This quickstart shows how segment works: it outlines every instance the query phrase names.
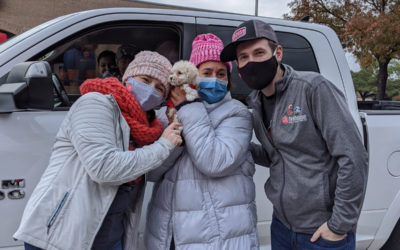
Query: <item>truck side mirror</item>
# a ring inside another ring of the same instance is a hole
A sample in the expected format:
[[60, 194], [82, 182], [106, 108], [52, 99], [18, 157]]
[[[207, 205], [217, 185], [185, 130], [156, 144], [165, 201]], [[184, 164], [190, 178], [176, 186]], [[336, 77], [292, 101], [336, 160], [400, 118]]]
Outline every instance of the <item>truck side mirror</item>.
[[0, 86], [0, 113], [6, 113], [30, 109], [43, 109], [50, 110], [54, 108], [54, 89], [52, 81], [52, 75], [51, 68], [48, 62], [44, 61], [33, 61], [29, 62], [25, 62], [15, 65], [10, 72], [6, 82]]

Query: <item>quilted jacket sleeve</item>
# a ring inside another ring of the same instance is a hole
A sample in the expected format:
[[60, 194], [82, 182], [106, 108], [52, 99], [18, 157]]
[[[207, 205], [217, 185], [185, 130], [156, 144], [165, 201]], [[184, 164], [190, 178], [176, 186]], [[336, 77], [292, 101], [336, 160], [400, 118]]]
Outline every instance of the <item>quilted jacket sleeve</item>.
[[252, 124], [251, 115], [245, 106], [235, 102], [229, 105], [225, 105], [217, 110], [224, 113], [214, 115], [219, 122], [216, 124], [213, 123], [203, 103], [199, 102], [195, 102], [184, 106], [179, 110], [178, 115], [179, 119], [183, 125], [183, 136], [185, 140], [186, 148], [194, 164], [200, 172], [210, 177], [218, 177], [227, 176], [235, 172], [245, 160], [252, 134]]
[[147, 177], [147, 180], [153, 182], [157, 182], [163, 175], [166, 172], [174, 165], [176, 161], [182, 153], [184, 147], [182, 146], [180, 147], [176, 147], [172, 152], [169, 157], [165, 160], [161, 166], [149, 172], [146, 177]]
[[149, 171], [158, 167], [169, 155], [175, 146], [166, 139], [162, 137], [150, 145], [139, 148], [133, 151], [123, 151], [117, 147], [116, 128], [117, 122], [119, 118], [119, 112], [117, 108], [107, 97], [98, 93], [90, 93], [81, 97], [70, 112], [70, 127], [69, 134], [73, 145], [88, 174], [95, 182], [115, 185], [119, 185], [135, 179]]

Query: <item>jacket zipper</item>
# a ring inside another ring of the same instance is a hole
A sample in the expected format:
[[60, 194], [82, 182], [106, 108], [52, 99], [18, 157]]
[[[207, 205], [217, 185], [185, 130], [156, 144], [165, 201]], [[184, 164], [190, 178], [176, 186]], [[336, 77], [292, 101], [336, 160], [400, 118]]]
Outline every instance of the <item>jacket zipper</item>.
[[[174, 232], [173, 228], [174, 224], [174, 220], [175, 202], [175, 196], [176, 186], [178, 182], [178, 177], [180, 168], [180, 164], [177, 169], [177, 172], [175, 176], [175, 183], [173, 189], [171, 203], [171, 215], [169, 223], [171, 227], [171, 236], [169, 240], [169, 245], [165, 246], [169, 249], [171, 246], [172, 240], [174, 237]], [[177, 160], [182, 157], [180, 155]], [[175, 244], [175, 239], [174, 241], [174, 246]], [[184, 153], [183, 151], [182, 154]]]
[[66, 192], [56, 208], [56, 209], [50, 219], [47, 225], [47, 234], [49, 234], [49, 232], [57, 217], [65, 203], [69, 195], [69, 192]]
[[[283, 202], [283, 194], [285, 187], [286, 183], [285, 166], [286, 165], [282, 155], [280, 151], [276, 148], [273, 142], [272, 135], [272, 131], [270, 136], [271, 140], [271, 143], [274, 148], [278, 153], [280, 157], [283, 164], [282, 168], [283, 176], [283, 181], [282, 188], [280, 194], [280, 203], [282, 211], [284, 218], [289, 226], [290, 230], [292, 230], [292, 228], [291, 224], [290, 224], [286, 214]], [[278, 97], [280, 98], [279, 94], [278, 96], [278, 91], [275, 92], [276, 96], [274, 106], [274, 111], [273, 116], [271, 120], [270, 127], [272, 127], [272, 122], [277, 119], [275, 119], [273, 118], [277, 116], [276, 111], [277, 101]], [[269, 134], [266, 135], [269, 136]]]
[[[270, 121], [267, 131], [266, 135], [275, 151], [278, 152], [279, 155], [283, 164], [282, 170], [283, 172], [283, 182], [282, 187], [279, 198], [280, 204], [284, 218], [289, 226], [290, 230], [292, 230], [292, 227], [287, 218], [283, 203], [283, 192], [285, 188], [285, 181], [286, 183], [285, 176], [285, 162], [281, 153], [276, 147], [274, 144], [274, 141], [272, 137], [272, 131], [270, 136], [268, 130], [272, 128], [273, 127], [272, 124], [275, 119], [273, 118], [278, 115], [276, 115], [276, 105], [278, 97], [278, 93], [276, 91], [276, 96], [274, 104], [274, 109], [272, 118]], [[259, 118], [259, 121], [263, 127], [265, 127], [263, 122]], [[260, 118], [262, 117], [261, 115]]]

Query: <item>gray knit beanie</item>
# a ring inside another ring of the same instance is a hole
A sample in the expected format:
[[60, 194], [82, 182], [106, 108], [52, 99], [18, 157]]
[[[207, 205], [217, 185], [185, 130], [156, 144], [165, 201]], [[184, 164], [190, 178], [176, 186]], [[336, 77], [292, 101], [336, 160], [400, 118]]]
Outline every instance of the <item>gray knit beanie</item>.
[[128, 66], [123, 76], [122, 80], [124, 85], [128, 78], [133, 77], [139, 75], [145, 75], [153, 77], [160, 80], [166, 88], [168, 94], [170, 87], [167, 81], [168, 77], [172, 72], [172, 66], [168, 59], [156, 52], [148, 51], [142, 51], [137, 54], [132, 62]]

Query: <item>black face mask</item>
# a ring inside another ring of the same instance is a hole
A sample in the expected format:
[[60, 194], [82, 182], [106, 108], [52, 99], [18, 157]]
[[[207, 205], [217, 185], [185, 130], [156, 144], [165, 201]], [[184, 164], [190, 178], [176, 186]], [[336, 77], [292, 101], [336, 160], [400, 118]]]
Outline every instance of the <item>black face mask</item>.
[[270, 59], [262, 62], [248, 62], [244, 67], [238, 68], [239, 74], [240, 72], [241, 77], [245, 82], [251, 89], [261, 90], [270, 85], [277, 71], [278, 63], [274, 54]]

